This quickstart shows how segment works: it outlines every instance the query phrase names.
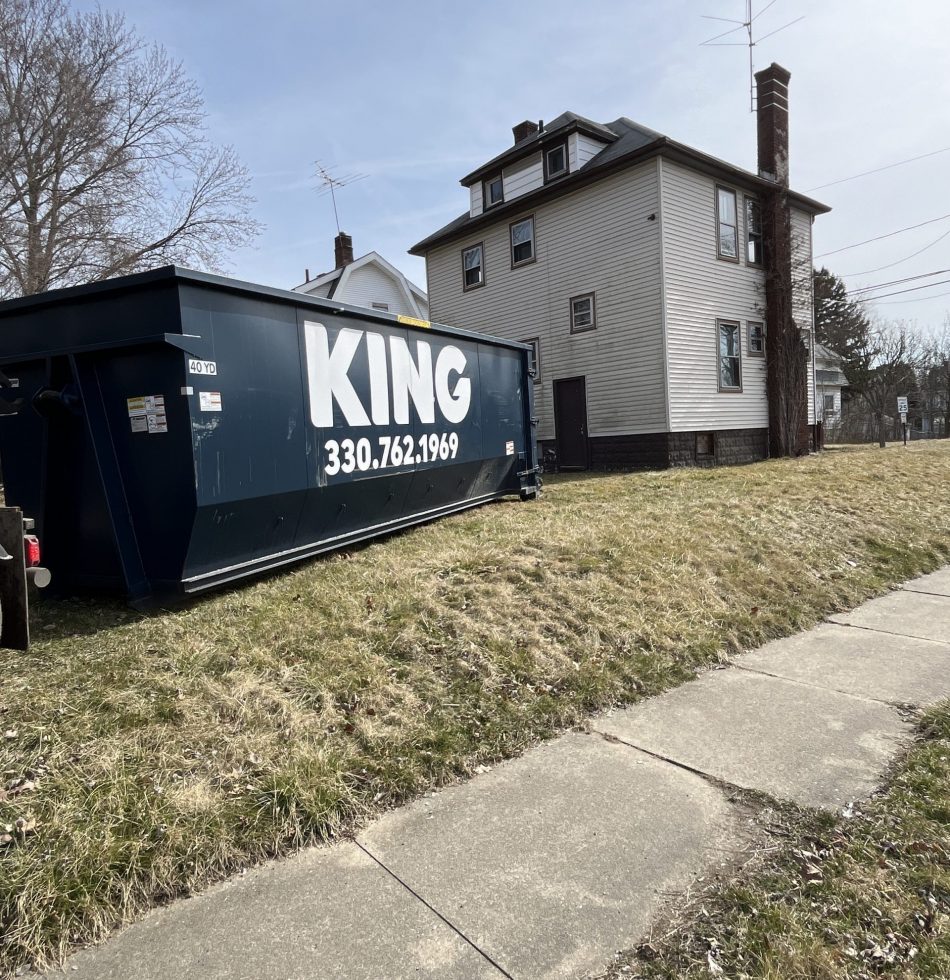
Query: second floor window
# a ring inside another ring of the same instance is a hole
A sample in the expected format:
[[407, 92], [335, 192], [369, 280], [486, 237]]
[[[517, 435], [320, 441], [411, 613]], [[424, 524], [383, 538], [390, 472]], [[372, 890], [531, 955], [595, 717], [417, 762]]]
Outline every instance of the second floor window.
[[596, 329], [594, 301], [594, 293], [574, 297], [570, 299], [571, 311], [571, 332], [576, 333]]
[[717, 325], [718, 331], [719, 391], [741, 391], [741, 363], [740, 340], [740, 326], [738, 322], [726, 321], [719, 321]]
[[512, 223], [510, 227], [511, 253], [511, 263], [513, 267], [533, 261], [535, 257], [534, 228], [534, 216]]
[[728, 188], [717, 187], [717, 211], [718, 255], [722, 258], [738, 261], [739, 257], [738, 248], [738, 229], [736, 193]]
[[480, 243], [462, 251], [463, 266], [463, 288], [467, 290], [483, 285], [484, 281], [483, 250], [483, 245]]
[[503, 182], [501, 173], [484, 181], [483, 193], [484, 199], [484, 210], [503, 202], [504, 200]]
[[763, 244], [762, 213], [760, 202], [753, 198], [746, 198], [746, 229], [747, 263], [754, 265], [762, 265], [764, 260]]

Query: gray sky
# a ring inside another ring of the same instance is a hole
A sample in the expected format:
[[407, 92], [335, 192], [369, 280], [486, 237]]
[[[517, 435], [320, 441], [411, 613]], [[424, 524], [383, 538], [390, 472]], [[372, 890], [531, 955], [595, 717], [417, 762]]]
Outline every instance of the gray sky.
[[[368, 176], [338, 194], [341, 226], [353, 236], [357, 255], [375, 249], [424, 287], [424, 262], [405, 253], [408, 247], [466, 209], [467, 196], [457, 179], [511, 144], [511, 126], [523, 119], [552, 119], [566, 108], [602, 122], [624, 115], [739, 166], [755, 169], [755, 128], [748, 102], [748, 56], [744, 47], [698, 47], [700, 41], [732, 26], [700, 15], [741, 19], [744, 0], [684, 0], [456, 2], [350, 2], [163, 0], [125, 0], [121, 7], [144, 38], [162, 42], [204, 89], [212, 137], [235, 146], [252, 174], [257, 216], [268, 226], [256, 245], [234, 256], [229, 271], [240, 278], [285, 287], [332, 267], [333, 214], [329, 198], [316, 196], [312, 162], [319, 159], [339, 173], [358, 172]], [[815, 191], [816, 186], [950, 146], [950, 4], [943, 0], [776, 0], [756, 21], [759, 37], [802, 15], [805, 19], [754, 48], [756, 69], [776, 60], [790, 69], [791, 185], [833, 206], [833, 213], [815, 220], [816, 256], [950, 213], [950, 152]], [[876, 243], [817, 258], [857, 288], [950, 268], [950, 217]], [[937, 327], [950, 309], [950, 281], [876, 302], [877, 313]], [[947, 273], [878, 290], [886, 293], [950, 278]], [[743, 31], [722, 40], [744, 40]]]

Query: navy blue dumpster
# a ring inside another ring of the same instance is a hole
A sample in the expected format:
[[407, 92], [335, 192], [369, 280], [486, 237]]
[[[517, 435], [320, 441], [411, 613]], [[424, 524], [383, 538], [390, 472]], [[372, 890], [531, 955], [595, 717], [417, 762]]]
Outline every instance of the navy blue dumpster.
[[0, 303], [0, 447], [7, 502], [34, 516], [55, 588], [62, 592], [109, 590], [140, 600], [171, 594], [194, 593], [508, 495], [537, 495], [530, 347], [444, 326], [170, 267], [128, 277]]

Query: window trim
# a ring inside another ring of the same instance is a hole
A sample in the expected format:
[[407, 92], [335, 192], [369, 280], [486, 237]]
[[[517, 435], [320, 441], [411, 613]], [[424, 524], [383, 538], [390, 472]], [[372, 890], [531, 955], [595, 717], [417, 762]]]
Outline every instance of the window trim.
[[[595, 292], [591, 291], [586, 293], [580, 294], [570, 297], [569, 301], [570, 321], [570, 334], [577, 334], [586, 333], [597, 329]], [[590, 307], [591, 321], [589, 325], [576, 326], [574, 305], [576, 301], [590, 299]]]
[[[835, 397], [834, 393], [823, 393], [823, 401], [822, 416], [826, 413], [836, 414], [837, 412], [835, 405]], [[831, 400], [831, 404], [829, 408], [828, 402], [829, 398]]]
[[542, 377], [541, 360], [541, 353], [540, 338], [536, 336], [522, 340], [521, 343], [527, 344], [532, 346], [534, 350], [535, 375], [532, 381], [536, 384], [540, 382]]
[[388, 303], [384, 303], [375, 301], [371, 305], [372, 309], [379, 312], [390, 312], [390, 307]]
[[[715, 336], [717, 388], [720, 393], [735, 394], [741, 394], [743, 390], [742, 361], [742, 346], [741, 342], [742, 328], [740, 321], [726, 318], [717, 318]], [[723, 326], [736, 327], [737, 355], [739, 371], [739, 382], [738, 387], [723, 387], [721, 365], [723, 356], [720, 351], [720, 338], [721, 330]]]
[[[570, 166], [568, 141], [566, 139], [545, 147], [542, 151], [543, 171], [545, 184], [561, 179], [570, 174]], [[564, 157], [564, 169], [554, 174], [550, 173], [548, 165], [548, 154], [560, 148], [563, 149]]]
[[[749, 267], [759, 269], [764, 268], [764, 230], [761, 226], [763, 223], [764, 218], [761, 199], [754, 195], [743, 194], [744, 208], [745, 234], [745, 264]], [[750, 202], [755, 204], [759, 207], [760, 221], [760, 251], [763, 259], [757, 262], [749, 260], [749, 215], [748, 206]]]
[[[716, 254], [718, 259], [740, 265], [739, 234], [739, 212], [738, 203], [740, 195], [735, 189], [722, 184], [716, 184], [714, 191], [715, 217], [715, 236]], [[735, 256], [724, 255], [721, 250], [719, 196], [720, 191], [725, 191], [731, 194], [735, 202], [735, 223], [734, 227], [735, 237]]]
[[[534, 212], [521, 217], [509, 223], [509, 244], [511, 265], [511, 269], [520, 268], [535, 263], [537, 259], [536, 225]], [[516, 261], [514, 257], [514, 244], [512, 235], [513, 227], [530, 220], [532, 227], [532, 253], [530, 257], [522, 260]]]
[[[501, 205], [505, 203], [504, 186], [503, 173], [500, 171], [482, 180], [482, 208], [484, 212]], [[493, 202], [489, 202], [488, 187], [497, 180], [501, 183], [501, 196], [499, 200]]]
[[[462, 248], [460, 251], [462, 267], [462, 280], [463, 292], [467, 292], [482, 287], [486, 284], [485, 267], [485, 255], [484, 242], [480, 241]], [[477, 248], [481, 249], [480, 277], [480, 281], [471, 285], [466, 284], [465, 254]]]
[[[765, 330], [765, 325], [763, 321], [747, 321], [747, 352], [750, 357], [764, 358], [765, 354], [766, 335]], [[752, 332], [754, 327], [761, 327], [762, 346], [760, 350], [754, 350], [752, 343]]]

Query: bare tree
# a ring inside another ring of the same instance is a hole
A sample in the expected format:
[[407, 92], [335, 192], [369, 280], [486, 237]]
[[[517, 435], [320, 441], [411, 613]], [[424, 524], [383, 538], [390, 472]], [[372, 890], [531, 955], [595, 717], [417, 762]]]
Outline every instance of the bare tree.
[[224, 254], [248, 242], [259, 228], [249, 215], [248, 176], [230, 147], [214, 147], [205, 134], [203, 101], [196, 85], [159, 45], [147, 46], [117, 13], [72, 13], [63, 0], [0, 0], [0, 297], [28, 294], [83, 281], [101, 279], [171, 262], [214, 268]]
[[904, 322], [890, 323], [882, 321], [872, 325], [856, 353], [856, 362], [861, 365], [859, 377], [855, 377], [853, 384], [873, 417], [879, 444], [882, 448], [886, 445], [888, 421], [896, 416], [898, 395], [914, 395], [917, 385], [917, 373], [923, 361], [925, 350], [920, 334]]

